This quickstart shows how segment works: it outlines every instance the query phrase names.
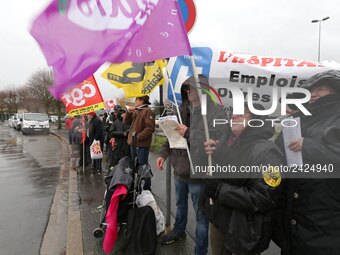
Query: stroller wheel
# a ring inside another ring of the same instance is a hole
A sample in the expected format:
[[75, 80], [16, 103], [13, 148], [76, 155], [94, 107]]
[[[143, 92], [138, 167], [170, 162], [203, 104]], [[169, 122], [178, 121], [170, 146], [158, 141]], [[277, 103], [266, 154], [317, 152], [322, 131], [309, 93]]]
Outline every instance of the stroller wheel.
[[95, 230], [94, 228], [93, 235], [95, 238], [102, 238], [104, 236], [104, 232], [102, 228], [96, 228]]

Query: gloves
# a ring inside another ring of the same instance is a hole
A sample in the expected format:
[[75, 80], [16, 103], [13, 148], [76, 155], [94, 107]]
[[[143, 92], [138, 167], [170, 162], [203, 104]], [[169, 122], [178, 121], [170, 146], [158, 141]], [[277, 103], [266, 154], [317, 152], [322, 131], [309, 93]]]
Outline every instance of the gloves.
[[205, 183], [204, 191], [207, 196], [214, 199], [217, 197], [219, 188], [219, 181], [210, 179], [212, 180], [206, 180]]

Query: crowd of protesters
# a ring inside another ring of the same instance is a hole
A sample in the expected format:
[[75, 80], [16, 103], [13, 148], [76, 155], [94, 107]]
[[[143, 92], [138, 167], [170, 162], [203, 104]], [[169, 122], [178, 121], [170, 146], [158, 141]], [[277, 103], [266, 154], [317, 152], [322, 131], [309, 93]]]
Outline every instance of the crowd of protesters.
[[[148, 106], [150, 104], [148, 95], [136, 98], [135, 107], [130, 107], [126, 110], [121, 106], [117, 105], [111, 110], [110, 114], [105, 113], [99, 116], [96, 112], [91, 112], [85, 115], [83, 119], [79, 116], [73, 118], [69, 117], [66, 121], [66, 130], [68, 131], [70, 144], [77, 144], [79, 147], [79, 158], [78, 167], [87, 167], [91, 164], [92, 173], [102, 173], [102, 159], [91, 159], [90, 152], [90, 147], [95, 140], [100, 142], [101, 151], [107, 154], [107, 169], [109, 173], [120, 159], [131, 154], [131, 150], [135, 151], [139, 164], [148, 164], [149, 151], [152, 140], [152, 136], [155, 130], [155, 115]], [[151, 179], [146, 179], [144, 185], [144, 189], [151, 190]], [[133, 142], [133, 135], [136, 134], [135, 142]]]
[[[192, 168], [186, 149], [170, 149], [169, 141], [160, 149], [155, 168], [162, 170], [165, 160], [170, 156], [174, 174], [176, 206], [175, 222], [172, 231], [162, 236], [161, 244], [168, 245], [186, 238], [186, 227], [188, 220], [188, 197], [190, 193], [195, 215], [196, 224], [195, 241], [195, 255], [207, 254], [209, 242], [213, 255], [253, 255], [260, 254], [268, 248], [271, 239], [279, 246], [283, 255], [340, 255], [340, 179], [333, 178], [294, 178], [286, 179], [278, 173], [273, 177], [261, 173], [245, 175], [239, 178], [193, 178], [190, 174]], [[229, 116], [223, 108], [208, 99], [207, 115], [210, 140], [205, 140], [204, 127], [199, 95], [194, 78], [190, 76], [181, 87], [182, 102], [178, 110], [182, 121], [176, 131], [187, 140], [193, 165], [207, 165], [210, 154], [213, 164], [240, 166], [259, 166], [268, 165], [273, 167], [287, 164], [282, 132], [273, 140], [275, 128], [268, 123], [259, 127], [241, 125], [253, 119], [259, 121], [269, 116], [254, 116], [245, 103], [245, 112], [241, 115], [232, 114]], [[94, 113], [88, 114], [85, 123], [78, 116], [66, 125], [70, 135], [70, 143], [79, 143], [79, 166], [90, 164], [88, 154], [88, 148], [94, 139], [99, 140], [102, 148], [108, 155], [108, 170], [112, 169], [122, 157], [129, 155], [131, 149], [135, 150], [139, 164], [148, 164], [149, 152], [155, 127], [155, 115], [149, 107], [149, 96], [135, 98], [135, 107], [129, 107], [125, 110], [117, 105], [111, 113], [101, 118]], [[292, 110], [292, 117], [300, 117], [302, 137], [289, 142], [289, 150], [302, 153], [304, 163], [311, 165], [322, 164], [333, 164], [335, 172], [340, 169], [340, 71], [329, 71], [314, 75], [302, 86], [311, 92], [311, 100], [304, 106], [313, 114], [307, 117], [297, 109]], [[232, 119], [235, 125], [212, 125], [214, 119]], [[101, 160], [92, 160], [93, 172], [102, 172]], [[209, 88], [208, 80], [200, 74], [199, 78], [200, 86]], [[151, 179], [146, 179], [143, 188], [151, 191]], [[255, 109], [264, 110], [263, 106], [254, 104]], [[81, 136], [86, 131], [86, 140]]]
[[[195, 254], [207, 254], [208, 239], [213, 255], [233, 254], [238, 255], [251, 255], [260, 254], [268, 248], [271, 239], [279, 246], [283, 255], [300, 255], [308, 254], [319, 255], [328, 254], [333, 255], [340, 254], [339, 238], [340, 234], [340, 180], [336, 178], [294, 178], [286, 179], [277, 172], [274, 177], [261, 173], [256, 176], [242, 176], [242, 178], [219, 178], [214, 179], [207, 177], [202, 179], [190, 178], [190, 167], [185, 150], [171, 149], [167, 142], [162, 149], [156, 163], [157, 168], [162, 169], [165, 160], [170, 154], [175, 177], [176, 217], [173, 230], [162, 238], [163, 244], [169, 244], [185, 238], [185, 230], [188, 214], [188, 193], [191, 193], [196, 216], [196, 240]], [[184, 123], [178, 127], [179, 133], [187, 139], [190, 148], [193, 164], [204, 165], [206, 158], [202, 154], [202, 149], [208, 155], [212, 155], [213, 162], [222, 165], [232, 165], [238, 168], [245, 165], [252, 166], [268, 165], [273, 167], [287, 164], [282, 133], [273, 142], [274, 128], [268, 124], [253, 127], [241, 124], [252, 120], [261, 121], [269, 116], [256, 116], [245, 106], [245, 114], [229, 116], [235, 125], [224, 127], [223, 131], [209, 127], [211, 140], [201, 142], [204, 132], [202, 117], [196, 112], [200, 112], [200, 103], [195, 100], [197, 93], [192, 77], [183, 84], [181, 91], [183, 104], [179, 110]], [[328, 71], [316, 75], [307, 80], [303, 87], [311, 91], [311, 100], [304, 106], [311, 112], [312, 116], [306, 116], [297, 109], [291, 113], [293, 117], [300, 117], [302, 137], [289, 142], [288, 147], [292, 152], [302, 152], [304, 163], [309, 165], [332, 164], [337, 172], [340, 166], [340, 71]], [[207, 116], [209, 125], [209, 118], [225, 119], [214, 106], [208, 108]], [[196, 202], [197, 190], [192, 187], [199, 186], [199, 206]], [[208, 85], [204, 77], [200, 77], [201, 86]], [[210, 224], [209, 237], [205, 218]], [[259, 110], [264, 110], [261, 105], [253, 104]]]

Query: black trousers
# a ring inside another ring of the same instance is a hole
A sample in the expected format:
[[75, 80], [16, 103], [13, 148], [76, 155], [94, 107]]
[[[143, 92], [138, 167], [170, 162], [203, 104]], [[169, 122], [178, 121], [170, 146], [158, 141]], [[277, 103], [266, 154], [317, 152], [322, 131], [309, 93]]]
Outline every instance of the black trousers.
[[[87, 142], [85, 142], [85, 166], [87, 166], [89, 164], [90, 160], [90, 153], [89, 146]], [[83, 146], [84, 146], [83, 144], [79, 144], [79, 166], [82, 166], [84, 161], [83, 156]]]

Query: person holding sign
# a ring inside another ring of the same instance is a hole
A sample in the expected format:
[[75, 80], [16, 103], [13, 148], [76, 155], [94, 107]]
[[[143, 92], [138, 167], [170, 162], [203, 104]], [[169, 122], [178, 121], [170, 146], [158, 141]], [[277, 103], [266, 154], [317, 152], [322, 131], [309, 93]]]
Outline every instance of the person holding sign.
[[[262, 126], [254, 127], [241, 124], [253, 120], [253, 125], [256, 126], [255, 122], [264, 117], [254, 115], [245, 105], [245, 113], [241, 115], [232, 115], [231, 135], [225, 134], [228, 140], [224, 144], [220, 140], [210, 140], [205, 143], [206, 154], [212, 154], [214, 164], [233, 167], [236, 171], [222, 173], [215, 179], [208, 178], [202, 195], [202, 207], [210, 220], [210, 241], [213, 255], [242, 255], [246, 254], [253, 255], [259, 254], [268, 248], [271, 237], [271, 232], [276, 203], [278, 199], [281, 185], [281, 174], [274, 169], [283, 162], [281, 151], [277, 146], [269, 140], [274, 134], [274, 128], [268, 123]], [[241, 171], [246, 168], [260, 170], [258, 171]], [[264, 107], [256, 104], [257, 109]], [[209, 203], [212, 198], [214, 203]]]
[[[311, 99], [306, 107], [312, 115], [307, 117], [299, 111], [293, 114], [294, 119], [300, 117], [302, 137], [289, 141], [288, 148], [293, 152], [302, 152], [303, 165], [299, 167], [299, 174], [286, 179], [284, 191], [276, 218], [275, 236], [274, 241], [281, 247], [283, 255], [303, 255], [307, 254], [320, 255], [338, 255], [340, 250], [340, 178], [340, 127], [340, 71], [332, 70], [317, 74], [308, 79], [303, 86], [311, 91]], [[284, 138], [282, 134], [277, 139], [277, 145], [284, 149]]]
[[[161, 244], [171, 244], [175, 242], [186, 238], [186, 226], [188, 218], [188, 195], [190, 193], [196, 217], [195, 250], [195, 255], [203, 255], [207, 254], [208, 248], [208, 240], [209, 222], [204, 212], [199, 207], [199, 202], [203, 184], [201, 179], [190, 175], [191, 169], [187, 150], [171, 148], [168, 141], [161, 147], [160, 154], [156, 161], [156, 166], [159, 170], [163, 170], [164, 160], [171, 155], [171, 164], [174, 168], [176, 205], [176, 216], [173, 230], [162, 237]], [[182, 103], [180, 107], [180, 114], [183, 124], [179, 124], [176, 131], [187, 140], [190, 148], [191, 155], [194, 160], [194, 164], [202, 164], [198, 159], [202, 159], [202, 163], [206, 164], [207, 155], [204, 152], [204, 135], [200, 101], [195, 83], [194, 77], [190, 77], [182, 84], [181, 91]], [[214, 118], [219, 119], [226, 119], [226, 112], [220, 106], [215, 104], [209, 100], [209, 105], [207, 115], [209, 126], [209, 130], [211, 134], [218, 134], [222, 135], [224, 127], [220, 125], [215, 128], [211, 125]], [[202, 88], [208, 89], [208, 80], [201, 74], [199, 78]], [[203, 154], [199, 154], [201, 148]]]

